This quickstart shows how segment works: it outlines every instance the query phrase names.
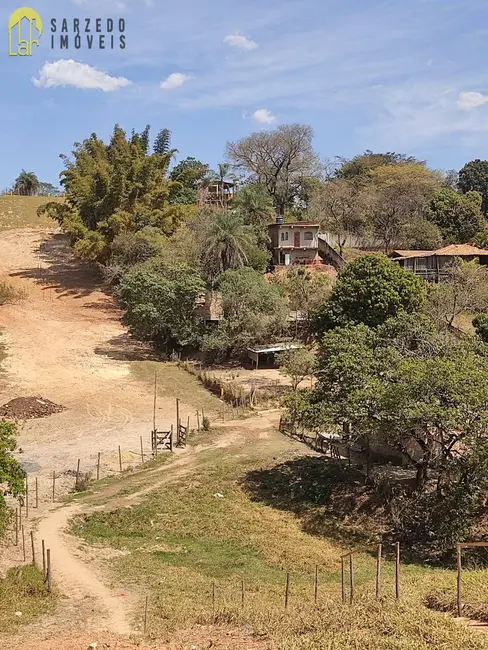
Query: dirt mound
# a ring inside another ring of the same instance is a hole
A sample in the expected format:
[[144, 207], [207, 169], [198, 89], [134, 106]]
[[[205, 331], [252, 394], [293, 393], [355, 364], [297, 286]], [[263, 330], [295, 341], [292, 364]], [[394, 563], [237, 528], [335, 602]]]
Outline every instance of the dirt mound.
[[11, 400], [0, 407], [0, 417], [9, 419], [20, 420], [39, 418], [45, 417], [63, 411], [64, 407], [41, 397], [20, 397]]

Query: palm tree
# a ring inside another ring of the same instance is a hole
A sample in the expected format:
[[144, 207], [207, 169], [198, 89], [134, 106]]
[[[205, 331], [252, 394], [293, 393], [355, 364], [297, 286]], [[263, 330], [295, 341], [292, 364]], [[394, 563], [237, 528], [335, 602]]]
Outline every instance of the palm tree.
[[240, 215], [234, 212], [218, 210], [214, 213], [214, 217], [209, 227], [206, 238], [205, 245], [206, 250], [205, 257], [210, 270], [216, 275], [229, 269], [241, 268], [247, 264], [247, 252], [254, 242], [254, 236], [252, 230], [244, 224]]
[[34, 196], [39, 191], [40, 185], [39, 181], [35, 173], [22, 170], [21, 172], [15, 181], [13, 191], [16, 194], [27, 196]]
[[242, 215], [245, 223], [255, 226], [266, 226], [272, 219], [275, 211], [272, 198], [269, 194], [264, 186], [257, 184], [248, 184], [243, 187], [237, 192], [233, 207], [239, 211]]

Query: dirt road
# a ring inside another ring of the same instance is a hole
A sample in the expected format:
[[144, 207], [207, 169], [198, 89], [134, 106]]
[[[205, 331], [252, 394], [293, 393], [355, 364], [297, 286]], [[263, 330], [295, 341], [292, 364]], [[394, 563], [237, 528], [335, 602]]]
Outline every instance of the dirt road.
[[[73, 257], [65, 237], [60, 233], [23, 229], [0, 232], [0, 274], [26, 290], [27, 298], [18, 304], [5, 306], [0, 311], [1, 342], [6, 344], [7, 357], [2, 366], [5, 372], [0, 376], [1, 398], [2, 403], [14, 397], [38, 395], [65, 406], [67, 410], [47, 418], [22, 422], [19, 441], [24, 453], [22, 459], [29, 471], [39, 471], [47, 477], [55, 470], [59, 473], [76, 468], [77, 459], [81, 458], [82, 472], [94, 469], [98, 452], [102, 453], [102, 474], [118, 466], [118, 444], [122, 449], [124, 466], [138, 462], [142, 435], [145, 449], [149, 450], [152, 425], [153, 390], [151, 384], [141, 380], [134, 370], [137, 360], [140, 368], [151, 355], [151, 350], [131, 340], [120, 321], [120, 314], [112, 299], [103, 292], [100, 280], [92, 268]], [[158, 428], [168, 428], [175, 416], [175, 387], [162, 383], [158, 400], [157, 419]], [[195, 416], [195, 406], [186, 404], [184, 395], [180, 405], [182, 417]], [[208, 394], [200, 388], [201, 400], [209, 400]], [[42, 494], [48, 499], [49, 491], [47, 484]], [[195, 404], [199, 395], [197, 386]]]

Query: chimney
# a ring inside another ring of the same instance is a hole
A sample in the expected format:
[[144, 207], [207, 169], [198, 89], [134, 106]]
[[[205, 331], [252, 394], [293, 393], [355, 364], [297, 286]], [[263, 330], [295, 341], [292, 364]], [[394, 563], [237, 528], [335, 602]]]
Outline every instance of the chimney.
[[277, 216], [276, 219], [276, 223], [278, 224], [282, 224], [284, 223], [284, 219], [283, 216]]

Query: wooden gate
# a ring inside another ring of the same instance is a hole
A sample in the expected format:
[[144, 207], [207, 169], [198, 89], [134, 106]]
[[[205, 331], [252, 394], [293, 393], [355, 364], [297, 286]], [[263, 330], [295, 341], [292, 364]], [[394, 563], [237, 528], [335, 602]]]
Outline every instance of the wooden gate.
[[152, 430], [152, 447], [153, 455], [157, 456], [159, 450], [166, 450], [173, 451], [173, 426], [170, 431], [162, 431]]

